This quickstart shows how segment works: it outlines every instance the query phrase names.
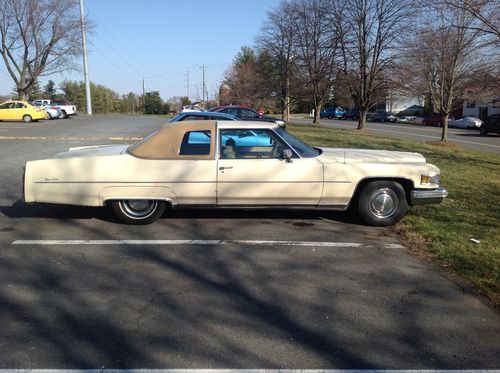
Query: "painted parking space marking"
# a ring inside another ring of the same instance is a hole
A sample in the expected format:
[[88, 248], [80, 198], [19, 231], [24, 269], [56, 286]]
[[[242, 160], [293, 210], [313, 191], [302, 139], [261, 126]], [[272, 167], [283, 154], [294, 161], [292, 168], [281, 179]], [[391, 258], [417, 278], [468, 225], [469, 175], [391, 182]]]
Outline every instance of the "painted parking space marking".
[[[44, 246], [59, 245], [239, 245], [262, 246], [291, 246], [314, 247], [361, 248], [362, 247], [372, 247], [372, 245], [367, 245], [362, 243], [350, 242], [300, 241], [287, 241], [265, 240], [163, 240], [158, 240], [17, 240], [11, 243], [14, 245], [40, 245]], [[380, 246], [389, 249], [394, 248], [404, 248], [399, 244], [385, 244]]]
[[143, 140], [143, 137], [79, 137], [75, 136], [63, 137], [38, 136], [37, 136], [0, 136], [0, 140], [36, 140], [59, 141], [138, 141]]

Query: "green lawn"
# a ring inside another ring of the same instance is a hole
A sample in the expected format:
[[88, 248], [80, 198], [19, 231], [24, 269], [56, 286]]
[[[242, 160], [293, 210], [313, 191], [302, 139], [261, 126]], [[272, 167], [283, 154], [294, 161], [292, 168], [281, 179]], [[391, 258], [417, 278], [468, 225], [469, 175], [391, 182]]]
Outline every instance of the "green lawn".
[[[434, 259], [474, 285], [492, 301], [496, 307], [500, 307], [500, 156], [489, 153], [476, 152], [464, 150], [457, 146], [444, 146], [390, 138], [369, 134], [363, 131], [348, 129], [333, 129], [317, 126], [290, 125], [286, 128], [292, 133], [312, 145], [334, 147], [346, 147], [410, 151], [422, 153], [428, 161], [441, 169], [441, 185], [449, 190], [449, 196], [441, 205], [412, 206], [408, 215], [393, 229], [401, 235], [406, 245], [426, 256]], [[479, 244], [471, 242], [471, 237], [480, 240]]]

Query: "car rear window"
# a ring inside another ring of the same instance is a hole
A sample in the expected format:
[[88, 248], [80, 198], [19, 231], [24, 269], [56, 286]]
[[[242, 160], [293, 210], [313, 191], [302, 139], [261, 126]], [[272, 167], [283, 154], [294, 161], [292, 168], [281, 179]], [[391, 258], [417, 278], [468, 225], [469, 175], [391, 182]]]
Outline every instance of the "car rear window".
[[181, 145], [179, 155], [206, 155], [210, 154], [211, 131], [207, 130], [205, 131], [194, 131], [186, 132], [183, 138]]

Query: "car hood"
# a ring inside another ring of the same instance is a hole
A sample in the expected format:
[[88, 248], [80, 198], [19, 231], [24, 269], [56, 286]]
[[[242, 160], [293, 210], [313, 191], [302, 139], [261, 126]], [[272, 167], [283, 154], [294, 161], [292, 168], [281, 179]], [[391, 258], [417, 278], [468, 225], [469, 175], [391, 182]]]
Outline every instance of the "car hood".
[[123, 144], [118, 145], [103, 145], [93, 146], [77, 147], [71, 148], [64, 152], [62, 152], [56, 155], [56, 158], [86, 157], [101, 156], [106, 156], [119, 155], [125, 152], [129, 145]]
[[344, 163], [348, 164], [357, 163], [401, 163], [424, 164], [427, 162], [421, 154], [417, 153], [396, 151], [378, 150], [351, 149], [333, 148], [321, 148], [322, 153], [319, 157], [321, 161], [326, 162]]

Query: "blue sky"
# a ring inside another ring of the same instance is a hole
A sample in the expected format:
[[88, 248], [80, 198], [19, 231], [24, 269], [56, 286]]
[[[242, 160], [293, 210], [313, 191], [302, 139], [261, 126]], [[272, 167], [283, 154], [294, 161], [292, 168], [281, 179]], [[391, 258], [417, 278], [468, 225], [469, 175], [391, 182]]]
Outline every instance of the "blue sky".
[[[189, 72], [190, 94], [192, 100], [201, 95], [202, 79], [201, 65], [206, 65], [206, 81], [209, 94], [218, 88], [225, 72], [234, 57], [243, 45], [254, 46], [254, 39], [266, 18], [267, 11], [279, 5], [280, 0], [192, 0], [188, 1], [154, 0], [141, 1], [121, 0], [84, 0], [85, 12], [95, 23], [95, 33], [88, 39], [90, 79], [94, 82], [103, 84], [121, 94], [131, 92], [142, 93], [142, 78], [145, 78], [146, 91], [158, 90], [164, 99], [174, 96], [187, 95], [186, 72]], [[15, 86], [0, 60], [0, 94], [9, 94]], [[42, 87], [50, 78], [58, 84], [65, 79], [76, 80], [83, 80], [83, 72], [67, 72], [62, 75], [58, 74], [40, 79]]]

